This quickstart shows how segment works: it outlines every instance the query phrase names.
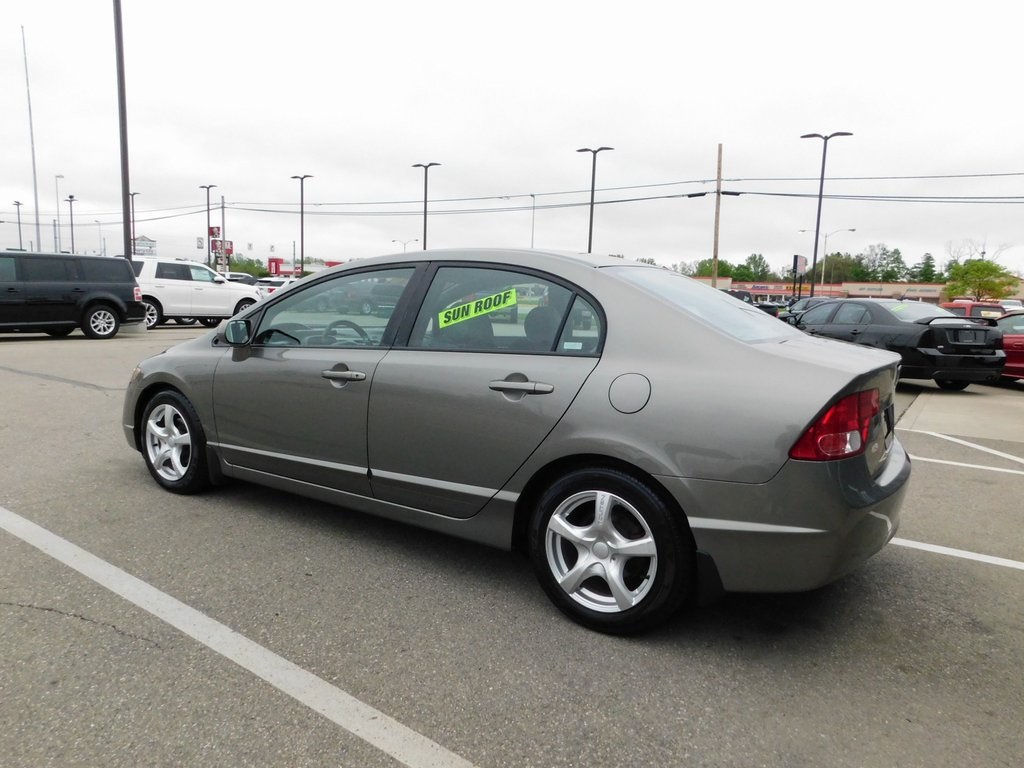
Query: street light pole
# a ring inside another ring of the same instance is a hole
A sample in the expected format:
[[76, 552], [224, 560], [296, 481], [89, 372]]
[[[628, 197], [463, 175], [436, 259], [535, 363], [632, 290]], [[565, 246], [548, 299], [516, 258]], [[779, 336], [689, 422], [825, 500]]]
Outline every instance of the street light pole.
[[424, 192], [423, 215], [423, 237], [422, 235], [423, 250], [427, 250], [427, 215], [428, 193], [428, 178], [429, 168], [433, 166], [439, 166], [441, 163], [429, 162], [425, 164], [415, 164], [410, 167], [419, 167], [424, 169]]
[[301, 277], [304, 271], [304, 180], [313, 177], [307, 173], [302, 175], [294, 175], [290, 178], [299, 180], [300, 184], [300, 238], [299, 253], [300, 259], [299, 276]]
[[418, 239], [402, 240], [396, 239], [392, 239], [392, 243], [401, 243], [403, 246], [403, 254], [407, 249], [407, 244], [411, 242], [418, 242]]
[[535, 222], [536, 206], [536, 195], [532, 193], [530, 195], [532, 203], [531, 208], [531, 249], [535, 248], [534, 247]]
[[575, 151], [580, 152], [592, 152], [592, 175], [590, 195], [589, 223], [588, 232], [588, 242], [587, 253], [592, 253], [592, 239], [594, 212], [596, 176], [596, 164], [597, 154], [602, 151], [615, 149], [610, 147], [603, 146], [596, 149], [586, 148], [582, 148]]
[[55, 185], [57, 209], [54, 246], [56, 254], [61, 252], [60, 223], [60, 208], [59, 204], [61, 200], [59, 190], [59, 180], [65, 177], [61, 174], [57, 174], [55, 177]]
[[16, 206], [17, 215], [17, 219], [19, 239], [19, 250], [23, 250], [22, 230], [22, 226], [20, 212], [20, 208], [22, 204], [20, 201], [15, 200], [13, 204]]
[[93, 221], [97, 224], [98, 232], [98, 246], [97, 253], [101, 255], [105, 255], [105, 250], [103, 246], [103, 242], [102, 225], [98, 219]]
[[[206, 244], [206, 263], [208, 267], [211, 263], [212, 245], [210, 235], [211, 221], [210, 217], [211, 213], [210, 208], [210, 190], [218, 185], [210, 184], [208, 185], [200, 185], [199, 188], [206, 190], [206, 222], [207, 224], [205, 236]], [[134, 232], [133, 234], [133, 251], [134, 249]]]
[[135, 196], [140, 193], [136, 192], [129, 192], [130, 200], [131, 226], [131, 253], [133, 257], [137, 252], [136, 241], [136, 234], [135, 223], [136, 219], [135, 212]]
[[75, 201], [74, 195], [69, 194], [69, 196], [66, 201], [69, 205], [70, 237], [71, 235], [71, 253], [74, 254], [75, 252], [74, 229], [73, 214], [73, 204]]
[[802, 135], [800, 138], [817, 138], [822, 139], [823, 143], [822, 148], [822, 157], [818, 199], [815, 233], [814, 251], [812, 260], [810, 292], [809, 296], [814, 297], [814, 272], [816, 267], [821, 214], [823, 195], [823, 190], [827, 149], [829, 139], [843, 136], [852, 136], [853, 134], [849, 132], [835, 132], [828, 135], [824, 135], [816, 133]]
[[[855, 232], [857, 228], [841, 228], [823, 235], [822, 262], [823, 268], [819, 284], [823, 289], [825, 266], [828, 256], [827, 241], [830, 236], [840, 232]], [[832, 276], [834, 276], [834, 264], [833, 262], [829, 281], [831, 285], [832, 282]], [[805, 234], [811, 230], [803, 229], [798, 231]], [[812, 282], [813, 280], [813, 272], [812, 274]]]

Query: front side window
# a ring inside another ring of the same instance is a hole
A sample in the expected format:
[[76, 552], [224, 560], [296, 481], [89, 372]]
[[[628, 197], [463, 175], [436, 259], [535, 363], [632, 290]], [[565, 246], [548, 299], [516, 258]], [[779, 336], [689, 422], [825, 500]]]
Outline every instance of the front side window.
[[799, 321], [802, 325], [817, 325], [827, 323], [830, 315], [836, 307], [832, 304], [821, 304], [808, 310], [800, 316]]
[[15, 261], [13, 257], [0, 256], [0, 282], [14, 282], [16, 278]]
[[837, 312], [833, 322], [837, 324], [858, 324], [868, 322], [869, 319], [867, 309], [858, 304], [850, 303], [841, 305]]
[[202, 265], [196, 264], [189, 264], [188, 266], [191, 279], [197, 282], [214, 282], [218, 275], [212, 270]]
[[253, 338], [255, 344], [267, 346], [340, 347], [380, 347], [391, 322], [392, 315], [415, 270], [409, 267], [341, 275], [300, 289], [293, 288], [279, 300], [267, 307], [260, 320]]
[[602, 334], [600, 315], [592, 304], [567, 286], [534, 274], [484, 266], [443, 266], [437, 270], [417, 315], [408, 344], [411, 348], [444, 350], [591, 355], [597, 352]]

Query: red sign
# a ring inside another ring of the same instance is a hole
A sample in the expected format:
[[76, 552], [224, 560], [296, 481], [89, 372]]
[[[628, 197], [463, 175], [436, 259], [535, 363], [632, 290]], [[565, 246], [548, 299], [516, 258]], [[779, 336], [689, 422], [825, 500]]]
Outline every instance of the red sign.
[[221, 234], [221, 228], [216, 226], [209, 226], [209, 238], [220, 238]]
[[214, 254], [223, 255], [225, 254], [229, 256], [233, 254], [233, 241], [225, 241], [218, 239], [213, 239], [211, 242], [211, 249]]

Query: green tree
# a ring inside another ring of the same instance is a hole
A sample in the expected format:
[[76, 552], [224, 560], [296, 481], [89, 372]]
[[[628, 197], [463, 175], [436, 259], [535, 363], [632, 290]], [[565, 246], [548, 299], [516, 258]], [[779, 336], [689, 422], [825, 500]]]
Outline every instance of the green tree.
[[983, 259], [969, 259], [961, 263], [951, 262], [947, 265], [948, 279], [946, 290], [950, 297], [963, 296], [978, 300], [988, 298], [999, 299], [1014, 293], [1019, 279], [994, 262]]
[[264, 277], [269, 275], [267, 268], [260, 260], [242, 257], [232, 257], [230, 260], [230, 270], [236, 272], [244, 272], [252, 275], [256, 277]]
[[[711, 277], [713, 274], [713, 258], [706, 258], [697, 262], [694, 273], [695, 276], [704, 277]], [[718, 259], [718, 277], [733, 277], [735, 267], [726, 260]]]

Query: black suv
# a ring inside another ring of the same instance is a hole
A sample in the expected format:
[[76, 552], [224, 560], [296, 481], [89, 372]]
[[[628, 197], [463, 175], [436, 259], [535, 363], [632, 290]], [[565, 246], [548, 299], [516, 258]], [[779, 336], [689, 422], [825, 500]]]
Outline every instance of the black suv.
[[0, 251], [0, 332], [46, 333], [56, 337], [67, 336], [78, 326], [88, 338], [102, 339], [115, 337], [122, 324], [142, 323], [145, 315], [141, 293], [130, 263], [126, 259], [111, 257], [32, 253], [21, 251]]

